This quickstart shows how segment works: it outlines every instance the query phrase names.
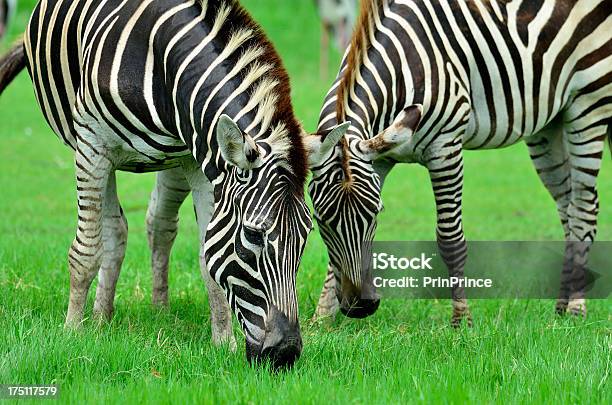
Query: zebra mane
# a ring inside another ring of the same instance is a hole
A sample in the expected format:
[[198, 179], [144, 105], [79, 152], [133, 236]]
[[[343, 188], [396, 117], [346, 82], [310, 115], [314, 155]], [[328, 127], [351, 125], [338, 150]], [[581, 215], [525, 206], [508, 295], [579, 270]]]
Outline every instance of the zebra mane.
[[[339, 123], [346, 120], [346, 108], [350, 91], [356, 79], [357, 74], [365, 56], [371, 44], [370, 40], [374, 24], [374, 15], [379, 12], [384, 0], [361, 0], [360, 7], [359, 17], [352, 36], [349, 51], [345, 60], [345, 68], [342, 74], [342, 78], [337, 90], [336, 109], [337, 122]], [[348, 143], [345, 137], [341, 138], [343, 154], [343, 160], [344, 182], [347, 186], [351, 184], [352, 177], [348, 162], [349, 156], [349, 152]]]
[[249, 39], [243, 43], [238, 39], [243, 50], [243, 56], [250, 54], [254, 56], [249, 64], [250, 70], [247, 76], [258, 71], [263, 72], [260, 83], [255, 90], [252, 100], [264, 104], [259, 108], [274, 111], [271, 117], [263, 119], [271, 130], [265, 140], [278, 152], [286, 157], [288, 167], [295, 177], [291, 179], [298, 192], [303, 192], [308, 171], [306, 150], [304, 145], [302, 136], [303, 130], [295, 116], [290, 98], [291, 92], [289, 76], [275, 48], [260, 26], [237, 0], [200, 0], [203, 7], [217, 4], [220, 11], [226, 5], [229, 10], [223, 25], [231, 28], [233, 38], [241, 33], [246, 33]]

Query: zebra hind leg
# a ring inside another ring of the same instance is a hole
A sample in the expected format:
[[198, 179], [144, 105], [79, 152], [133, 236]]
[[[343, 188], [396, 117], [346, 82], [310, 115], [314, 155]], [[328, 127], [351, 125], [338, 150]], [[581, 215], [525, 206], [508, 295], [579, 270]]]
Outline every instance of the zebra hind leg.
[[103, 256], [98, 278], [98, 284], [96, 292], [96, 297], [94, 305], [94, 316], [101, 320], [110, 320], [114, 310], [114, 300], [117, 282], [125, 255], [128, 232], [128, 224], [118, 199], [116, 187], [116, 177], [114, 172], [109, 175], [103, 207], [103, 227], [102, 231], [103, 247]]
[[579, 107], [569, 109], [566, 120], [566, 144], [569, 155], [569, 162], [571, 169], [571, 192], [570, 203], [567, 211], [569, 232], [568, 244], [569, 254], [572, 260], [571, 268], [563, 269], [566, 274], [561, 277], [569, 279], [569, 298], [567, 310], [570, 314], [586, 316], [586, 304], [585, 297], [586, 277], [585, 273], [589, 250], [596, 236], [599, 205], [596, 183], [601, 164], [605, 139], [608, 133], [608, 128], [612, 114], [612, 104], [606, 104], [597, 102], [595, 107], [586, 109], [586, 115]]
[[168, 306], [168, 270], [170, 254], [178, 229], [178, 213], [180, 207], [190, 192], [190, 188], [180, 168], [175, 168], [157, 173], [156, 184], [151, 196], [146, 217], [148, 243], [151, 250], [151, 263], [153, 284], [152, 303], [157, 306]]
[[[563, 127], [559, 117], [538, 133], [528, 138], [527, 143], [529, 153], [537, 173], [540, 179], [555, 201], [566, 240], [569, 240], [570, 233], [568, 219], [568, 209], [570, 202], [572, 189], [569, 156], [564, 138]], [[569, 277], [571, 273], [572, 257], [570, 245], [566, 243], [566, 248], [559, 294], [555, 309], [558, 314], [565, 314], [569, 299]]]
[[75, 152], [76, 169], [78, 224], [75, 238], [69, 250], [68, 258], [70, 273], [70, 295], [65, 325], [69, 327], [79, 327], [83, 319], [87, 295], [92, 282], [101, 265], [103, 251], [102, 230], [102, 219], [103, 203], [108, 179], [112, 169], [110, 161], [92, 145], [78, 138]]
[[340, 284], [337, 278], [333, 267], [330, 262], [328, 266], [328, 270], [324, 284], [318, 302], [313, 319], [313, 321], [317, 321], [325, 319], [333, 319], [339, 311], [339, 305], [337, 289]]
[[[439, 152], [431, 155], [453, 157], [446, 159], [432, 159], [427, 165], [429, 172], [436, 203], [437, 219], [437, 226], [436, 231], [439, 251], [448, 269], [448, 276], [462, 278], [464, 274], [464, 269], [467, 258], [467, 246], [462, 225], [462, 199], [463, 177], [463, 162], [461, 150], [461, 143], [454, 139], [449, 139]], [[464, 319], [468, 327], [472, 325], [472, 319], [466, 297], [464, 287], [456, 286], [451, 289], [452, 307], [451, 327], [459, 327]]]

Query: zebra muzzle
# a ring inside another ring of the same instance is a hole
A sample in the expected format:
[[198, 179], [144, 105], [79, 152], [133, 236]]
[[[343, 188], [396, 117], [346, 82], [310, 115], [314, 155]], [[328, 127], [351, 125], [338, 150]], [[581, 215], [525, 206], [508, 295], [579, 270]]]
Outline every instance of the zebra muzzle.
[[264, 340], [259, 346], [255, 344], [251, 343], [247, 340], [247, 359], [251, 363], [269, 362], [275, 370], [290, 368], [300, 356], [302, 349], [302, 342], [299, 324], [297, 321], [293, 322], [288, 319], [286, 315], [281, 312], [273, 305], [269, 311]]
[[341, 279], [341, 285], [337, 292], [340, 305], [340, 310], [343, 315], [352, 318], [365, 318], [375, 313], [379, 306], [380, 302], [380, 297], [376, 292], [376, 290], [369, 278], [364, 278], [368, 281], [363, 283], [360, 289], [356, 287], [347, 276], [343, 275]]

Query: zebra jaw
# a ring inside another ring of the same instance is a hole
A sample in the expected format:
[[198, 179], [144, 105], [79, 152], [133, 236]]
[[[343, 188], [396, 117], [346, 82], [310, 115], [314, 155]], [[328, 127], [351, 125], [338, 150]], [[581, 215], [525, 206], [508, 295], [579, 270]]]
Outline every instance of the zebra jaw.
[[323, 162], [326, 156], [330, 153], [347, 131], [351, 124], [350, 120], [343, 123], [311, 135], [306, 135], [304, 141], [308, 155], [308, 163], [311, 168], [316, 166]]
[[422, 104], [415, 104], [407, 107], [399, 114], [391, 125], [373, 138], [359, 141], [357, 148], [365, 161], [373, 161], [383, 156], [388, 152], [408, 142], [410, 138], [416, 131], [421, 120], [423, 109]]
[[224, 159], [230, 164], [244, 170], [248, 170], [258, 166], [258, 159], [261, 155], [261, 151], [252, 137], [242, 131], [234, 121], [229, 116], [222, 114], [218, 119], [216, 132], [218, 145]]

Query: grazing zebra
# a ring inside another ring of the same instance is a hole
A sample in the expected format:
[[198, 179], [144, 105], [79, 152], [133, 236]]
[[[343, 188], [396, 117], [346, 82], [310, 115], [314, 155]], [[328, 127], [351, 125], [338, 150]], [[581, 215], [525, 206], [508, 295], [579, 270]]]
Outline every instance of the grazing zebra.
[[0, 39], [2, 39], [6, 33], [9, 22], [16, 9], [16, 0], [0, 0]]
[[320, 72], [323, 77], [327, 77], [327, 73], [329, 61], [329, 45], [331, 36], [337, 49], [343, 52], [349, 44], [351, 36], [351, 32], [357, 17], [357, 0], [315, 0], [315, 4], [321, 20], [320, 65]]
[[116, 194], [115, 170], [138, 172], [166, 170], [160, 173], [149, 211], [149, 239], [156, 259], [163, 259], [164, 242], [178, 194], [192, 189], [203, 240], [201, 254], [208, 270], [204, 276], [213, 297], [213, 327], [225, 328], [220, 335], [231, 336], [231, 323], [228, 317], [215, 326], [214, 314], [225, 317], [228, 301], [245, 334], [248, 360], [268, 359], [277, 367], [292, 365], [302, 348], [298, 319], [295, 277], [308, 232], [312, 225], [304, 197], [304, 185], [309, 163], [314, 164], [344, 135], [347, 125], [340, 126], [325, 136], [306, 136], [291, 109], [289, 79], [274, 48], [257, 25], [236, 1], [150, 0], [109, 0], [103, 1], [43, 0], [35, 8], [23, 40], [0, 63], [0, 93], [20, 69], [27, 65], [42, 112], [55, 133], [75, 151], [78, 209], [78, 228], [69, 252], [70, 292], [66, 326], [77, 326], [82, 320], [88, 290], [95, 275], [100, 272], [94, 312], [105, 317], [111, 316], [116, 283], [126, 247], [127, 223]]
[[[429, 170], [437, 211], [437, 240], [450, 275], [462, 276], [467, 252], [462, 223], [463, 149], [488, 149], [505, 147], [525, 139], [539, 176], [555, 200], [566, 236], [566, 256], [556, 311], [584, 314], [584, 264], [590, 243], [595, 238], [598, 207], [596, 183], [606, 136], [611, 137], [612, 107], [612, 0], [540, 0], [536, 1], [466, 0], [457, 1], [393, 0], [363, 0], [359, 21], [340, 72], [324, 102], [318, 127], [327, 128], [346, 118], [352, 122], [342, 145], [325, 157], [324, 163], [314, 168], [309, 190], [330, 258], [328, 277], [319, 302], [318, 315], [329, 314], [338, 306], [348, 316], [361, 317], [373, 313], [380, 304], [371, 280], [369, 260], [377, 215], [383, 207], [380, 194], [385, 177], [396, 163], [419, 163]], [[463, 290], [453, 289], [453, 326], [470, 316]]]

